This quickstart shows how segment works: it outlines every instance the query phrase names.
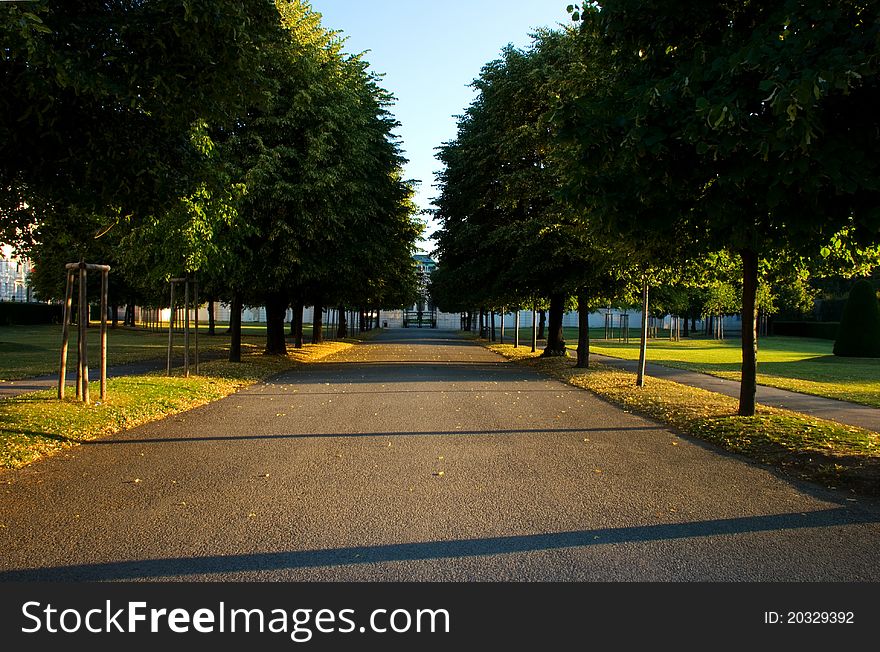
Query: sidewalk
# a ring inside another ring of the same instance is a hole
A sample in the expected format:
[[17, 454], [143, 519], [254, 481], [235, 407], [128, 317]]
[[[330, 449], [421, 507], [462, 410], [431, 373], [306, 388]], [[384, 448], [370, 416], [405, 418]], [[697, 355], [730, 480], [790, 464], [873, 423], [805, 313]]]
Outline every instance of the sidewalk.
[[[767, 406], [785, 409], [808, 415], [870, 430], [876, 432], [880, 432], [880, 409], [834, 399], [804, 394], [762, 385], [757, 385], [756, 402]], [[724, 379], [706, 374], [648, 363], [645, 370], [648, 375], [738, 398], [740, 391], [740, 382]], [[626, 360], [599, 354], [590, 353], [591, 360], [636, 373], [638, 361]]]
[[[58, 388], [58, 373], [54, 374], [11, 381], [0, 382], [0, 399], [11, 397], [34, 391]], [[108, 367], [107, 372], [108, 378], [139, 375], [165, 368], [167, 362], [163, 359], [155, 359], [153, 360], [134, 362]], [[89, 383], [100, 383], [100, 368], [90, 367], [89, 372]], [[68, 385], [76, 383], [76, 365], [74, 360], [73, 370], [68, 371], [67, 376]]]

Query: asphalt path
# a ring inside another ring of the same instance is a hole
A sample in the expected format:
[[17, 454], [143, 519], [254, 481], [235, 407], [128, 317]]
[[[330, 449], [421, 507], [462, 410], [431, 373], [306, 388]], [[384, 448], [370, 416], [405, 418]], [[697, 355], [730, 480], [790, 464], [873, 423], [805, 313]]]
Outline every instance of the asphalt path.
[[88, 444], [20, 469], [0, 472], [0, 580], [657, 580], [688, 581], [879, 580], [880, 571], [880, 505], [782, 478], [768, 469], [681, 436], [574, 388], [512, 363], [450, 332], [394, 330], [322, 362], [302, 367], [210, 405]]

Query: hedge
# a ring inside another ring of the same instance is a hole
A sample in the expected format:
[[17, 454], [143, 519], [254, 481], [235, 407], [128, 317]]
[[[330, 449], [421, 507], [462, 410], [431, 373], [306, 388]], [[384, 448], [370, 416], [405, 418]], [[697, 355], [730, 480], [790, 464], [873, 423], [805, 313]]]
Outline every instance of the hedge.
[[839, 326], [839, 322], [792, 321], [772, 321], [772, 335], [803, 337], [821, 339], [836, 340]]
[[869, 357], [880, 357], [880, 306], [874, 286], [867, 280], [861, 280], [853, 285], [844, 311], [839, 332], [833, 351], [836, 356]]
[[61, 323], [63, 314], [61, 305], [40, 303], [10, 302], [0, 302], [0, 325], [33, 325]]

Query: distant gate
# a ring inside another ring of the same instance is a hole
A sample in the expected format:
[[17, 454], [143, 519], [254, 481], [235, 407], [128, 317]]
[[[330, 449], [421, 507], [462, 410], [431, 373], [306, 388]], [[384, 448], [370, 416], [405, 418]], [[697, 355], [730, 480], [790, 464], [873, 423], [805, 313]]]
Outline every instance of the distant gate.
[[403, 325], [405, 329], [414, 326], [420, 328], [424, 327], [429, 328], [437, 328], [437, 314], [436, 310], [430, 311], [414, 311], [406, 310], [403, 316]]

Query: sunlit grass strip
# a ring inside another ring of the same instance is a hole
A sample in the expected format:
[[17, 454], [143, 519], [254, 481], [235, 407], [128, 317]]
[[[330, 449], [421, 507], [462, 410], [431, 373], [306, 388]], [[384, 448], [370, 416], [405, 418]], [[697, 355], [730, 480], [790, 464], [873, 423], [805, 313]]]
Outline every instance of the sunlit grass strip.
[[[831, 355], [832, 342], [799, 338], [771, 337], [762, 340], [759, 356], [757, 380], [759, 384], [801, 393], [847, 401], [880, 408], [880, 359], [862, 358], [836, 358]], [[738, 342], [732, 340], [720, 342], [702, 339], [695, 339], [673, 342], [657, 339], [648, 343], [648, 361], [655, 364], [707, 374], [738, 382], [740, 377], [741, 351]], [[625, 344], [598, 339], [590, 346], [594, 352], [630, 360], [638, 360], [638, 343]]]
[[630, 411], [647, 416], [687, 434], [763, 463], [773, 465], [791, 475], [818, 482], [830, 487], [845, 488], [873, 495], [880, 494], [880, 434], [782, 409], [760, 406], [755, 417], [736, 416], [738, 401], [724, 395], [649, 376], [644, 388], [635, 387], [635, 374], [595, 363], [588, 370], [574, 368], [575, 360], [562, 358], [540, 358], [521, 347], [516, 349], [509, 345], [485, 344], [488, 348], [509, 358], [536, 368], [570, 384], [590, 390], [599, 396]]
[[268, 356], [257, 353], [245, 354], [241, 363], [230, 363], [222, 359], [204, 363], [200, 367], [200, 375], [187, 378], [154, 374], [108, 379], [108, 400], [86, 406], [72, 399], [58, 402], [54, 390], [35, 392], [0, 400], [0, 468], [18, 468], [43, 457], [74, 446], [81, 442], [116, 433], [126, 429], [194, 408], [227, 396], [242, 388], [293, 368], [299, 364], [316, 362], [351, 347], [352, 342], [330, 342], [320, 345], [307, 345], [301, 350], [292, 349], [288, 357]]
[[[38, 325], [34, 326], [0, 326], [0, 382], [9, 381], [57, 373], [61, 340], [61, 328], [57, 325]], [[168, 341], [167, 330], [159, 331], [143, 328], [120, 327], [109, 330], [108, 355], [108, 366], [165, 359]], [[199, 347], [202, 359], [222, 357], [228, 353], [230, 340], [224, 324], [218, 324], [214, 336], [207, 335], [206, 327], [200, 327]], [[265, 343], [265, 324], [244, 324], [242, 342], [243, 352], [261, 352]], [[97, 360], [99, 355], [99, 341], [96, 333], [89, 332], [89, 360]], [[182, 333], [178, 332], [175, 337], [174, 363], [179, 365], [182, 360]], [[311, 325], [305, 325], [304, 330], [307, 341], [311, 336]], [[76, 346], [75, 340], [72, 346], [74, 358]], [[75, 359], [68, 364], [75, 365]]]

